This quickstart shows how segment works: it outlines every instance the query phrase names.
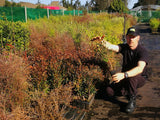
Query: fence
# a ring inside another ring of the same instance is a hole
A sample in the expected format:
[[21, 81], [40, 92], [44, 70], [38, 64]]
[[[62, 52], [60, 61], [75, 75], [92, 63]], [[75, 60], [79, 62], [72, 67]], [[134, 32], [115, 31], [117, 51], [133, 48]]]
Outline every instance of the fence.
[[151, 11], [129, 11], [128, 13], [134, 16], [137, 16], [138, 18], [138, 22], [143, 22], [141, 23], [150, 22], [148, 21], [152, 18], [160, 18], [160, 11], [153, 11], [149, 10]]
[[[42, 9], [38, 9], [22, 7], [0, 7], [0, 19], [7, 19], [9, 21], [20, 21], [27, 22], [28, 19], [30, 19], [34, 20], [45, 16], [49, 18], [50, 15], [76, 15], [78, 16], [83, 14], [83, 11], [75, 10], [70, 11], [62, 10], [56, 10]], [[138, 21], [143, 23], [144, 22], [150, 22], [148, 21], [152, 18], [160, 18], [160, 11], [131, 11], [127, 12], [127, 13], [138, 17]], [[95, 13], [106, 12], [108, 11], [88, 11], [88, 13]]]
[[83, 12], [78, 10], [67, 11], [65, 10], [57, 10], [41, 9], [28, 8], [24, 7], [0, 7], [0, 19], [7, 19], [8, 21], [12, 21], [12, 20], [16, 22], [16, 21], [20, 21], [27, 22], [28, 19], [30, 19], [34, 20], [45, 16], [49, 18], [50, 15], [75, 15], [79, 16], [79, 15], [83, 14]]

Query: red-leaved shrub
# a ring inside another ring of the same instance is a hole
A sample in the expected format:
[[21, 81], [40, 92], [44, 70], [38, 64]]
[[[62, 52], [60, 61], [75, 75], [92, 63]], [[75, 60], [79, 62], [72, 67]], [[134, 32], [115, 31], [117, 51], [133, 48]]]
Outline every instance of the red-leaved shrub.
[[75, 42], [72, 38], [68, 33], [65, 33], [61, 35], [57, 33], [54, 37], [49, 37], [43, 28], [43, 31], [37, 31], [33, 26], [31, 34], [31, 42], [30, 47], [31, 51], [29, 56], [29, 60], [32, 67], [32, 71], [31, 75], [32, 77], [31, 82], [34, 84], [35, 88], [43, 90], [44, 89], [48, 87], [48, 90], [54, 89], [61, 85], [64, 85], [71, 82], [74, 86], [73, 90], [76, 95], [87, 98], [88, 97], [90, 93], [94, 93], [96, 90], [94, 84], [95, 86], [95, 81], [93, 80], [103, 80], [104, 78], [105, 72], [107, 68], [108, 67], [106, 63], [102, 61], [101, 57], [101, 53], [96, 50], [95, 49], [95, 45], [90, 45], [88, 39], [88, 42], [86, 41]]

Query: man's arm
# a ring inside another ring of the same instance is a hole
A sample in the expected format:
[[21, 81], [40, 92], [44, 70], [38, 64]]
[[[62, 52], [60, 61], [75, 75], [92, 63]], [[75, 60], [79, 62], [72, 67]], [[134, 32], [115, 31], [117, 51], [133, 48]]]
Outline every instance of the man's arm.
[[119, 46], [118, 45], [114, 45], [106, 41], [102, 40], [102, 42], [101, 42], [103, 46], [107, 48], [109, 50], [111, 50], [115, 52], [119, 52]]
[[138, 66], [128, 71], [127, 70], [128, 77], [133, 77], [137, 75], [142, 73], [144, 69], [145, 65], [146, 67], [146, 62], [144, 61], [139, 61], [138, 64]]
[[[137, 75], [142, 73], [146, 65], [146, 62], [144, 61], [139, 61], [137, 66], [134, 68], [128, 71], [125, 72], [128, 74], [128, 77], [133, 77]], [[125, 78], [125, 77], [124, 73], [117, 73], [112, 76], [112, 80], [116, 82], [117, 83], [120, 81]]]

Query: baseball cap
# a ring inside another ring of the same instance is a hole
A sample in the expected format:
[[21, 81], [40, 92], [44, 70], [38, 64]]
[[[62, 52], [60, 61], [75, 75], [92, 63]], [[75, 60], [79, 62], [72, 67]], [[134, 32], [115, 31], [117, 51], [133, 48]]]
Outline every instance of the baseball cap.
[[130, 27], [128, 30], [126, 35], [131, 35], [135, 36], [139, 35], [139, 33], [138, 29], [137, 29], [134, 27]]

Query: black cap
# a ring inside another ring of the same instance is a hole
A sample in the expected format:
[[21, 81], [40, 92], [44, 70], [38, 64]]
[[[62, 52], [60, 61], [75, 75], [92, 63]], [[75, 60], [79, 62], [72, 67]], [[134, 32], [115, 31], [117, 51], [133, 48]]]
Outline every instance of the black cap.
[[128, 30], [126, 35], [131, 35], [135, 36], [139, 35], [139, 33], [138, 29], [137, 29], [134, 27], [130, 27]]

